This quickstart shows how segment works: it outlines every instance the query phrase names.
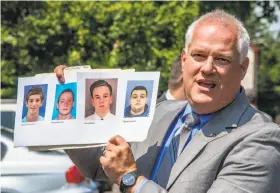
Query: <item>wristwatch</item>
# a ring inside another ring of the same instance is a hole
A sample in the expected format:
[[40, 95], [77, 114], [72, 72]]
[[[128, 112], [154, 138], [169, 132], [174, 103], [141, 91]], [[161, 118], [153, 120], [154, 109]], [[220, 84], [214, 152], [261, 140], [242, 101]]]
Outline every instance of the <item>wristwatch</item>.
[[120, 184], [119, 188], [121, 193], [126, 193], [127, 189], [133, 186], [134, 185], [135, 185], [137, 179], [140, 175], [138, 171], [136, 169], [136, 171], [128, 173], [123, 176], [121, 181]]

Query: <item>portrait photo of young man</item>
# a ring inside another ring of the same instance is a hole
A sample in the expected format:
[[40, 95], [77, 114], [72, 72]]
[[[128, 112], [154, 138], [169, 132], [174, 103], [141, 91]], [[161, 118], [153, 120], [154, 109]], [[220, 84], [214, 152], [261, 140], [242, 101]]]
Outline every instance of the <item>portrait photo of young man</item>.
[[56, 89], [56, 93], [54, 106], [52, 120], [68, 120], [75, 119], [76, 117], [76, 92], [76, 83], [67, 83], [69, 84], [57, 85]]
[[47, 90], [47, 85], [33, 85], [31, 86], [26, 86], [25, 89], [25, 101], [23, 105], [22, 122], [22, 123], [31, 122], [43, 121], [44, 120], [45, 110], [45, 105], [44, 100]]
[[[117, 79], [113, 79], [115, 80], [96, 80], [89, 86], [88, 90], [90, 94], [90, 99], [86, 99], [85, 106], [86, 106], [85, 119], [88, 120], [111, 120], [115, 118], [115, 102], [114, 98], [116, 97], [116, 91]], [[88, 101], [89, 100], [90, 100], [91, 108], [86, 108], [89, 106]], [[116, 90], [114, 92], [114, 97], [113, 94], [113, 90]], [[112, 84], [114, 84], [114, 89], [113, 88]]]
[[148, 90], [147, 88], [152, 88], [150, 84], [146, 84], [152, 82], [150, 81], [144, 81], [138, 82], [132, 81], [128, 81], [128, 87], [126, 97], [127, 98], [125, 108], [124, 117], [145, 117], [149, 115], [150, 106], [149, 104], [151, 97], [152, 92], [151, 89]]

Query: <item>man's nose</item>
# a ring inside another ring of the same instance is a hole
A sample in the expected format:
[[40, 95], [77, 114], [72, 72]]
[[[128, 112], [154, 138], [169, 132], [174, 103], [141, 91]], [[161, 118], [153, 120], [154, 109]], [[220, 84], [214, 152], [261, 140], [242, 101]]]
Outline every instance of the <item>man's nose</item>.
[[206, 61], [202, 64], [201, 71], [206, 74], [213, 74], [214, 72], [214, 59], [212, 57], [208, 57], [207, 60], [204, 60]]

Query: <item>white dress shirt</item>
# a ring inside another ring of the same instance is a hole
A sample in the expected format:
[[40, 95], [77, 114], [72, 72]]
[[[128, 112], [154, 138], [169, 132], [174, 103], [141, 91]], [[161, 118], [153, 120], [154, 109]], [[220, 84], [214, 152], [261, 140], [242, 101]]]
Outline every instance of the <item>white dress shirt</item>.
[[109, 113], [106, 114], [103, 118], [103, 119], [101, 117], [95, 113], [94, 114], [89, 116], [84, 119], [88, 120], [111, 120], [115, 118], [115, 114], [114, 116], [113, 114], [109, 112]]
[[170, 92], [169, 88], [166, 92], [165, 97], [166, 95], [167, 100], [175, 100], [175, 99]]

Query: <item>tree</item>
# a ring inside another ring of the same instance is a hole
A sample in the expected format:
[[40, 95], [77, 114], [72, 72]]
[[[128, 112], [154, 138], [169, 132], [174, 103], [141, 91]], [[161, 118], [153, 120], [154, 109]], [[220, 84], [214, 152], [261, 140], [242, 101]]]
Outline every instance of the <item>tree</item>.
[[[2, 56], [1, 63], [2, 70], [1, 87], [1, 97], [9, 97], [15, 94], [15, 89], [16, 81], [18, 76], [27, 76], [42, 72], [47, 72], [53, 70], [56, 65], [66, 63], [69, 65], [91, 65], [92, 68], [134, 68], [138, 71], [145, 70], [161, 70], [161, 75], [160, 90], [166, 89], [168, 76], [172, 62], [180, 52], [184, 44], [184, 34], [187, 27], [198, 14], [198, 3], [194, 2], [91, 2], [41, 2], [37, 4], [33, 2], [1, 2], [2, 32], [1, 52]], [[10, 15], [14, 15], [12, 19]]]
[[[64, 63], [71, 65], [89, 65], [93, 68], [134, 68], [139, 71], [146, 70], [161, 70], [161, 76], [159, 92], [166, 90], [168, 77], [172, 62], [180, 53], [184, 45], [184, 34], [189, 24], [200, 15], [217, 8], [222, 8], [244, 20], [253, 42], [261, 51], [262, 63], [259, 78], [259, 100], [261, 109], [270, 112], [267, 108], [262, 105], [268, 92], [278, 93], [279, 83], [277, 78], [279, 70], [279, 56], [276, 51], [279, 47], [279, 42], [269, 38], [266, 25], [275, 20], [275, 7], [279, 8], [280, 2], [263, 1], [233, 2], [224, 1], [210, 2], [205, 1], [197, 2], [98, 2], [90, 1], [86, 2], [50, 1], [26, 1], [1, 1], [1, 66], [2, 70], [1, 83], [1, 97], [15, 97], [17, 78], [21, 76], [29, 76], [39, 73], [52, 71], [56, 65]], [[277, 115], [279, 104], [277, 100], [278, 94], [272, 94], [271, 108], [273, 113]], [[254, 11], [257, 7], [261, 10], [258, 14]], [[266, 61], [277, 61], [272, 65]], [[267, 88], [274, 88], [269, 91], [263, 90]]]
[[277, 20], [276, 14], [276, 10], [280, 8], [280, 2], [264, 1], [234, 1], [230, 2], [224, 1], [200, 1], [199, 4], [200, 10], [200, 14], [208, 12], [215, 9], [222, 9], [228, 12], [233, 14], [244, 22], [245, 26], [249, 33], [251, 38], [251, 42], [256, 45], [263, 41], [262, 37], [267, 31], [268, 25]]
[[22, 24], [27, 16], [32, 15], [36, 16], [39, 15], [41, 10], [44, 9], [45, 5], [43, 2], [5, 2], [1, 1], [1, 65], [1, 70], [2, 74], [1, 79], [1, 97], [15, 97], [16, 91], [16, 83], [17, 77], [26, 74], [28, 74], [30, 70], [26, 66], [33, 64], [29, 64], [31, 57], [28, 52], [28, 38], [23, 30], [24, 26]]
[[261, 57], [262, 59], [262, 64], [260, 67], [258, 77], [258, 89], [259, 93], [258, 104], [259, 108], [270, 114], [274, 117], [277, 115], [280, 115], [280, 42], [279, 38], [280, 34], [279, 32], [276, 38], [272, 38], [271, 34], [266, 34], [264, 43], [262, 47]]

